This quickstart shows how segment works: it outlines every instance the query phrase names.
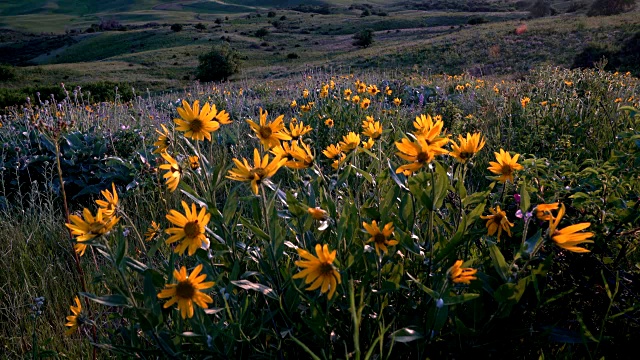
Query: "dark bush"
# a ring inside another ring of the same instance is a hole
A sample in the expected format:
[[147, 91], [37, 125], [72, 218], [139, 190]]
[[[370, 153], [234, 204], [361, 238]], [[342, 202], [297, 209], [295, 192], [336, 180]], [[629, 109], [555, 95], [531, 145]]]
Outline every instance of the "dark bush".
[[198, 30], [206, 30], [206, 25], [202, 24], [203, 23], [199, 23], [195, 25], [194, 28]]
[[267, 15], [267, 17], [272, 18], [276, 16], [276, 12], [274, 11], [269, 11]]
[[175, 32], [177, 32], [182, 31], [183, 27], [183, 25], [177, 23], [172, 25], [171, 25], [170, 29]]
[[216, 18], [214, 22], [216, 24], [222, 24], [223, 22], [224, 21], [220, 18]]
[[15, 77], [15, 73], [13, 67], [9, 65], [4, 65], [0, 64], [0, 81], [6, 81], [11, 80]]
[[634, 0], [595, 0], [592, 4], [587, 14], [589, 16], [608, 16], [622, 13], [630, 10], [634, 8], [636, 1]]
[[531, 18], [538, 18], [546, 16], [551, 15], [551, 8], [550, 3], [546, 0], [538, 0], [533, 3], [529, 10]]
[[300, 56], [296, 53], [289, 53], [287, 56], [288, 59], [298, 59]]
[[587, 4], [581, 1], [572, 1], [566, 11], [568, 13], [572, 13], [578, 11], [587, 7]]
[[356, 41], [352, 44], [360, 47], [365, 47], [365, 48], [371, 45], [374, 41], [373, 37], [374, 33], [372, 29], [364, 29], [354, 35], [353, 37]]
[[241, 64], [240, 60], [240, 56], [238, 52], [227, 45], [223, 45], [212, 49], [211, 51], [199, 57], [199, 65], [197, 69], [197, 73], [196, 78], [203, 82], [227, 80], [232, 75], [239, 72]]
[[269, 35], [269, 33], [268, 29], [264, 28], [261, 28], [255, 32], [255, 36], [261, 38], [265, 37], [265, 36]]
[[470, 18], [469, 19], [467, 22], [469, 25], [476, 25], [485, 23], [489, 22], [486, 19], [480, 16], [475, 16]]

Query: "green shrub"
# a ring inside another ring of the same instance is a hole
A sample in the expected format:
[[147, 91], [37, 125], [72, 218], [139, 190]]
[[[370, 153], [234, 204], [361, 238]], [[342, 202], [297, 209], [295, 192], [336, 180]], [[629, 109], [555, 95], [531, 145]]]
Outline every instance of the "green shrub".
[[595, 0], [592, 4], [587, 14], [589, 16], [608, 16], [622, 13], [623, 12], [631, 10], [635, 6], [636, 0]]
[[179, 32], [182, 31], [183, 27], [183, 25], [177, 23], [172, 25], [171, 25], [170, 29], [175, 32]]
[[209, 52], [199, 57], [199, 64], [196, 77], [198, 80], [206, 82], [211, 81], [218, 81], [227, 80], [230, 76], [239, 72], [241, 64], [239, 52], [227, 45], [223, 46], [215, 47]]
[[269, 33], [268, 29], [264, 28], [261, 28], [255, 32], [255, 36], [259, 38], [263, 38], [268, 35], [269, 35]]
[[9, 65], [0, 65], [0, 81], [6, 81], [11, 80], [15, 77], [15, 73], [13, 67]]
[[367, 47], [371, 45], [374, 41], [373, 37], [374, 33], [372, 29], [364, 29], [354, 35], [355, 43], [354, 41], [353, 45], [366, 48]]
[[195, 25], [194, 28], [198, 30], [206, 30], [206, 25], [202, 24], [203, 23], [199, 23]]

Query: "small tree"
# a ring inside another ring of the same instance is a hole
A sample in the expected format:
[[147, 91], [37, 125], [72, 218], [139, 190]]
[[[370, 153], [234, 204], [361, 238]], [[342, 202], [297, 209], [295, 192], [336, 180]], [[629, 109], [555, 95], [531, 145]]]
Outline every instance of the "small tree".
[[177, 32], [182, 31], [183, 27], [181, 24], [176, 23], [176, 24], [171, 25], [170, 29], [175, 32]]
[[196, 78], [203, 82], [218, 81], [222, 81], [226, 80], [233, 74], [238, 73], [241, 65], [239, 53], [228, 45], [222, 45], [224, 46], [215, 47], [209, 52], [199, 57], [199, 65], [197, 69], [197, 73]]
[[538, 0], [533, 3], [529, 10], [530, 14], [530, 16], [534, 18], [538, 18], [550, 15], [551, 13], [551, 7], [548, 1], [546, 0]]
[[372, 29], [364, 29], [354, 35], [353, 37], [356, 41], [352, 45], [363, 47], [365, 48], [371, 45], [374, 41], [373, 37], [374, 33]]
[[263, 38], [268, 35], [269, 35], [269, 30], [265, 28], [261, 28], [255, 32], [255, 36], [259, 38]]
[[606, 16], [618, 14], [633, 9], [635, 6], [636, 0], [595, 0], [592, 4], [587, 14], [589, 16]]
[[202, 24], [203, 23], [199, 23], [195, 25], [194, 28], [198, 30], [206, 30], [206, 25]]

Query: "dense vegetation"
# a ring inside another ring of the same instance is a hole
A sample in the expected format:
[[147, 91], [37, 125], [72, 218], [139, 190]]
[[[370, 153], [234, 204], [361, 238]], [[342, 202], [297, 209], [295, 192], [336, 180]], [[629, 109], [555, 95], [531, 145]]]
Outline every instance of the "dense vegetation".
[[[640, 146], [638, 128], [638, 79], [629, 74], [543, 68], [516, 82], [457, 76], [416, 77], [410, 74], [389, 78], [368, 74], [334, 77], [322, 72], [276, 84], [258, 81], [190, 88], [186, 93], [92, 105], [72, 96], [57, 103], [34, 103], [10, 113], [0, 130], [3, 146], [3, 253], [9, 254], [2, 270], [4, 319], [22, 330], [21, 334], [6, 326], [1, 337], [10, 357], [45, 350], [67, 355], [91, 353], [86, 337], [102, 344], [99, 356], [128, 353], [234, 357], [260, 353], [267, 357], [368, 355], [437, 356], [467, 354], [538, 357], [622, 356], [637, 336], [637, 260]], [[249, 184], [226, 178], [237, 165], [230, 160], [246, 158], [253, 167], [253, 150], [268, 153], [244, 119], [259, 120], [259, 108], [268, 110], [268, 123], [282, 113], [289, 133], [310, 127], [303, 137], [310, 168], [282, 169], [259, 185], [257, 197]], [[405, 134], [418, 131], [411, 122], [422, 114], [442, 115], [442, 135], [459, 144], [458, 134], [477, 133], [487, 141], [465, 165], [452, 156], [438, 155], [411, 176], [395, 171], [407, 161], [395, 155]], [[76, 266], [65, 220], [56, 160], [58, 153], [71, 213], [99, 211], [93, 199], [114, 183], [119, 198], [114, 215], [120, 218], [109, 234], [92, 239]], [[191, 271], [199, 263], [213, 287], [202, 291], [213, 298], [205, 313], [196, 306], [194, 318], [182, 320], [178, 310], [164, 309], [157, 295], [171, 281], [173, 269], [185, 266]], [[182, 212], [180, 200], [208, 209], [208, 248], [176, 254], [161, 231], [176, 225], [164, 217], [173, 209]], [[316, 242], [338, 250], [334, 266], [343, 278], [330, 301], [321, 291], [305, 291], [304, 282], [290, 277], [299, 272], [297, 247], [313, 253]], [[218, 117], [223, 109], [233, 122], [214, 132], [211, 140], [193, 141], [172, 125], [183, 97], [190, 106], [197, 100], [216, 105]], [[590, 253], [573, 253], [554, 244], [547, 221], [538, 220], [536, 206], [560, 202], [567, 209], [559, 228], [588, 222], [594, 243], [586, 246]], [[487, 168], [501, 148], [520, 156], [513, 181], [499, 182]], [[75, 293], [82, 293], [80, 335], [62, 336], [64, 320]], [[381, 225], [394, 223], [387, 253], [377, 247], [361, 224], [375, 220]], [[341, 140], [346, 150], [350, 130], [361, 137], [341, 160], [329, 159], [322, 152]], [[465, 261], [463, 267], [478, 270], [468, 285], [455, 282], [450, 268], [457, 258]], [[485, 225], [491, 210], [502, 211], [513, 226], [501, 225], [500, 241]], [[168, 158], [183, 170], [179, 181], [165, 185]], [[362, 128], [368, 115], [381, 127]], [[41, 280], [44, 273], [59, 284], [53, 288]], [[44, 300], [31, 311], [29, 304], [42, 295]], [[156, 149], [165, 147], [171, 156], [163, 158]], [[317, 207], [327, 214], [306, 211]]]

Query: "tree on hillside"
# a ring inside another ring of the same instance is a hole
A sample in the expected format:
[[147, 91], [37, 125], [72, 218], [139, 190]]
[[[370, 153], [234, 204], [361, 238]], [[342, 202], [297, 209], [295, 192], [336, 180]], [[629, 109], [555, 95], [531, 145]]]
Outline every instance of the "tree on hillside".
[[551, 10], [551, 6], [548, 0], [536, 0], [529, 9], [530, 15], [533, 18], [538, 18], [550, 15], [552, 11]]
[[362, 47], [366, 47], [370, 46], [373, 42], [373, 38], [374, 32], [372, 29], [364, 29], [354, 35], [353, 37], [355, 41], [353, 45]]
[[215, 47], [209, 52], [199, 57], [199, 64], [197, 71], [196, 78], [201, 81], [205, 82], [226, 80], [232, 75], [238, 72], [241, 65], [239, 53], [228, 45], [222, 45], [224, 46]]
[[623, 12], [628, 11], [634, 8], [637, 0], [595, 0], [592, 4], [587, 14], [589, 16], [606, 16], [618, 14]]

